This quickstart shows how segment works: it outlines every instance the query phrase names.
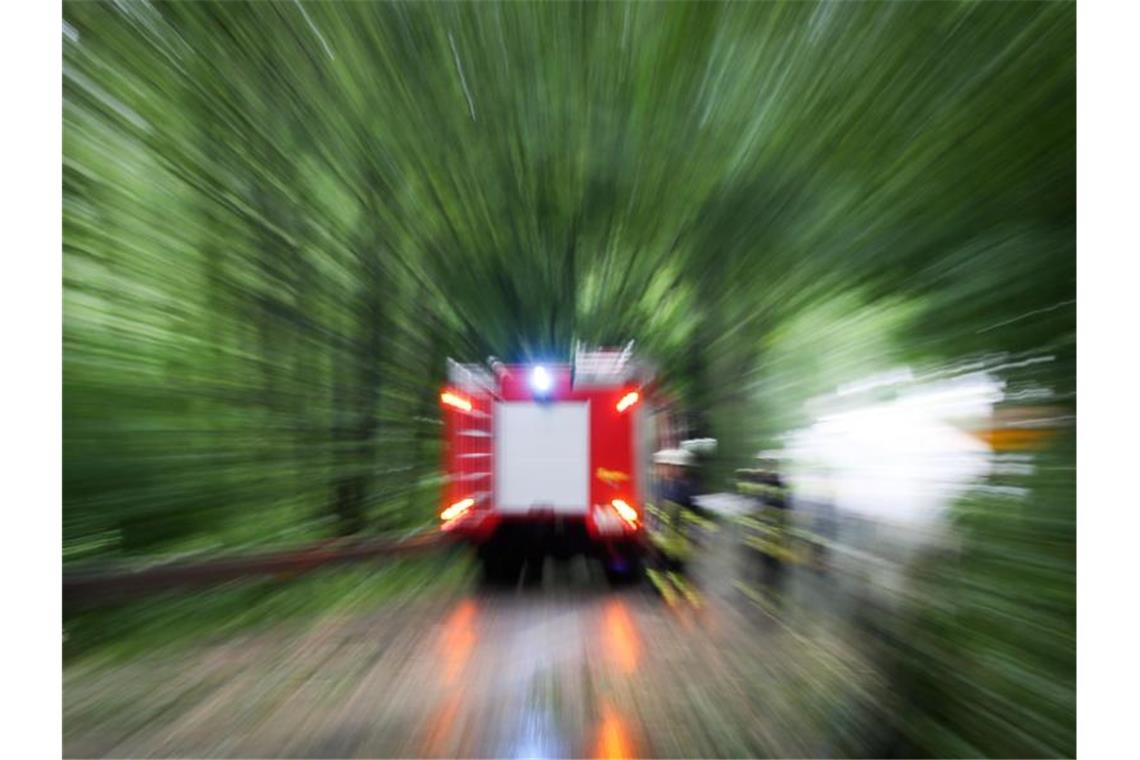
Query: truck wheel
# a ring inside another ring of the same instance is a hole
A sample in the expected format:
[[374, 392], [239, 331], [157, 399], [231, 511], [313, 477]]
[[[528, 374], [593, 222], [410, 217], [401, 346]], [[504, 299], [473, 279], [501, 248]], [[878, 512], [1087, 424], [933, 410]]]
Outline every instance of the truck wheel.
[[529, 587], [540, 586], [542, 582], [545, 559], [545, 555], [540, 552], [530, 553], [520, 558], [522, 576], [524, 585]]
[[620, 587], [636, 585], [644, 576], [644, 566], [640, 558], [622, 557], [615, 559], [607, 559], [604, 563], [604, 569], [607, 580], [611, 586]]
[[495, 586], [512, 586], [517, 580], [522, 568], [522, 558], [514, 554], [487, 553], [482, 556], [483, 573], [485, 581], [489, 584]]

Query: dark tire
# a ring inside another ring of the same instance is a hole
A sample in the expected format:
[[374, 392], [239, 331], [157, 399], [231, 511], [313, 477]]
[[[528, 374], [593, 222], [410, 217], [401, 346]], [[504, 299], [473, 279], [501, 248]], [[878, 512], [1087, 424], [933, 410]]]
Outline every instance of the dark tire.
[[629, 587], [637, 584], [644, 578], [645, 572], [644, 564], [640, 558], [628, 557], [622, 557], [617, 559], [608, 559], [604, 561], [604, 570], [607, 581], [612, 587]]
[[542, 552], [531, 553], [520, 559], [521, 568], [520, 569], [522, 576], [524, 585], [528, 587], [537, 587], [542, 585], [543, 575], [546, 557]]
[[522, 569], [523, 562], [522, 557], [514, 553], [500, 551], [494, 552], [488, 551], [481, 556], [484, 579], [488, 585], [499, 587], [513, 586], [517, 582]]

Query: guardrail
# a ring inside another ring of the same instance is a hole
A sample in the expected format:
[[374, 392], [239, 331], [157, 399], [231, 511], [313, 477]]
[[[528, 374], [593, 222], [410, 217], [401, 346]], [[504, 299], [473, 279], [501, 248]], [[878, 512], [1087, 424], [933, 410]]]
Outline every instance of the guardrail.
[[64, 571], [62, 585], [64, 610], [93, 606], [176, 588], [201, 587], [242, 579], [268, 578], [287, 579], [327, 566], [409, 555], [434, 550], [451, 543], [451, 538], [435, 529], [410, 535], [349, 541], [341, 540], [325, 541], [290, 550], [263, 553], [241, 557], [223, 557], [193, 561], [178, 561], [141, 568], [98, 568]]

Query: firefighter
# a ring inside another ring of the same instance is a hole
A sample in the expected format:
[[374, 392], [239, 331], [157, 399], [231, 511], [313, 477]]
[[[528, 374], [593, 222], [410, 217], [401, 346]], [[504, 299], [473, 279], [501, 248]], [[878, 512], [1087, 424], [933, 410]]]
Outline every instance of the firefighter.
[[[713, 438], [699, 438], [681, 441], [681, 449], [691, 455], [691, 464], [686, 468], [688, 475], [688, 480], [693, 496], [708, 493], [708, 486], [711, 481], [711, 470], [712, 460], [717, 448], [717, 440]], [[702, 507], [698, 499], [693, 498], [690, 508], [693, 513], [703, 519], [706, 523], [715, 517], [712, 512]]]
[[692, 545], [687, 528], [693, 508], [694, 486], [692, 469], [696, 460], [691, 452], [681, 449], [665, 449], [654, 454], [653, 459], [657, 475], [656, 502], [650, 505], [650, 538], [671, 569], [682, 569], [692, 555]]
[[757, 501], [753, 514], [741, 520], [744, 531], [745, 544], [759, 565], [761, 587], [760, 591], [767, 603], [774, 606], [779, 604], [787, 572], [787, 566], [793, 556], [789, 532], [790, 524], [790, 496], [775, 460], [762, 456], [757, 467], [746, 474], [741, 484], [745, 492]]
[[682, 449], [666, 449], [653, 454], [657, 481], [654, 502], [647, 505], [647, 526], [649, 538], [655, 550], [654, 566], [647, 571], [648, 578], [671, 606], [683, 599], [698, 607], [702, 604], [700, 595], [687, 577], [685, 571], [695, 551], [695, 528], [705, 522], [696, 514], [694, 500], [696, 489], [693, 469], [697, 461], [692, 452]]

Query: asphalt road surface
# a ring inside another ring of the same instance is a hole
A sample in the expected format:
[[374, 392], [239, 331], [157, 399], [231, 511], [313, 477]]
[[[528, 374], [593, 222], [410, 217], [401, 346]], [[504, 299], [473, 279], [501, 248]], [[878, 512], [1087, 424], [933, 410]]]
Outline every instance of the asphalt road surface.
[[176, 656], [146, 656], [122, 665], [77, 664], [64, 671], [64, 752], [65, 756], [198, 757], [658, 757], [821, 756], [835, 753], [833, 733], [838, 717], [877, 689], [874, 671], [861, 659], [828, 601], [829, 579], [804, 573], [775, 607], [751, 583], [730, 525], [702, 536], [703, 549], [684, 590], [667, 603], [651, 583], [611, 590], [598, 568], [581, 561], [546, 565], [540, 585], [495, 591], [481, 587], [457, 597], [392, 604], [356, 617], [323, 620], [305, 630], [270, 630], [203, 645]]

